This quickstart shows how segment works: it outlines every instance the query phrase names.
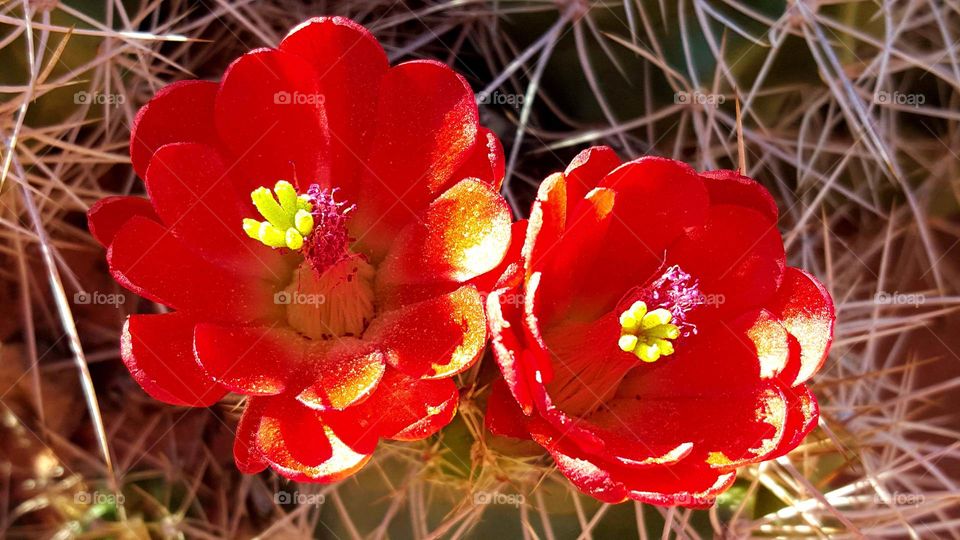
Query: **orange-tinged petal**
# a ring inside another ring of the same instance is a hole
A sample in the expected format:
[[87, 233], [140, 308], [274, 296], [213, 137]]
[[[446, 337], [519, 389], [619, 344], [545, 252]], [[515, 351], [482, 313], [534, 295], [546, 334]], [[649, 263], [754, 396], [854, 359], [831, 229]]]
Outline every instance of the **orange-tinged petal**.
[[478, 291], [472, 286], [464, 286], [451, 293], [385, 313], [375, 318], [364, 334], [364, 340], [375, 343], [390, 365], [414, 377], [436, 378], [449, 377], [468, 369], [479, 357], [486, 342], [486, 322], [484, 316], [483, 301]]

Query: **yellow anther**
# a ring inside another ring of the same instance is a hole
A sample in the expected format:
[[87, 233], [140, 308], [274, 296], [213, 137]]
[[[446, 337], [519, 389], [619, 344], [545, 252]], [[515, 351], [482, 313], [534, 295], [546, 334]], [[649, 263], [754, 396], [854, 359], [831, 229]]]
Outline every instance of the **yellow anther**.
[[653, 344], [656, 346], [662, 356], [668, 356], [674, 353], [674, 349], [673, 345], [670, 341], [663, 339], [655, 339]]
[[671, 313], [667, 310], [662, 308], [658, 308], [646, 314], [643, 318], [641, 323], [641, 327], [646, 330], [669, 323], [672, 319]]
[[251, 198], [258, 211], [266, 220], [279, 229], [285, 229], [293, 225], [291, 217], [286, 214], [271, 192], [266, 187], [259, 187], [251, 193]]
[[285, 245], [290, 249], [295, 251], [300, 249], [303, 245], [304, 241], [303, 236], [294, 228], [290, 228], [286, 230], [285, 241]]
[[660, 351], [657, 346], [644, 343], [640, 343], [634, 351], [634, 354], [641, 360], [648, 363], [652, 363], [659, 359], [661, 355]]
[[645, 303], [641, 301], [637, 301], [621, 314], [619, 319], [622, 329], [626, 332], [632, 332], [639, 328], [640, 322], [644, 317], [647, 312], [647, 308]]
[[312, 214], [308, 211], [301, 209], [296, 211], [294, 220], [296, 229], [301, 235], [306, 235], [313, 229], [314, 221]]
[[298, 210], [305, 210], [309, 212], [313, 210], [312, 204], [308, 196], [304, 195], [300, 195], [297, 199], [297, 206]]
[[243, 228], [245, 232], [249, 237], [259, 241], [259, 231], [261, 224], [259, 221], [253, 219], [247, 218], [243, 218]]
[[668, 356], [674, 354], [674, 347], [670, 340], [677, 339], [680, 334], [678, 326], [670, 324], [673, 319], [671, 312], [663, 308], [659, 308], [649, 311], [647, 305], [642, 301], [637, 301], [619, 315], [619, 321], [621, 328], [621, 334], [618, 340], [618, 347], [625, 352], [631, 352], [639, 359], [644, 362], [655, 362], [662, 356]]
[[285, 215], [295, 214], [297, 210], [298, 196], [292, 184], [284, 180], [280, 180], [275, 184], [274, 191], [275, 192], [280, 205]]
[[679, 329], [676, 325], [670, 324], [665, 324], [650, 329], [644, 332], [645, 335], [652, 338], [671, 339], [676, 339], [679, 335]]
[[267, 221], [259, 221], [248, 218], [243, 219], [243, 229], [247, 235], [270, 247], [300, 250], [305, 242], [305, 237], [311, 233], [314, 227], [314, 219], [311, 213], [313, 207], [308, 196], [297, 194], [292, 184], [284, 180], [280, 180], [275, 185], [273, 191], [265, 187], [260, 187], [251, 192], [251, 199], [260, 214]]
[[262, 243], [271, 247], [286, 247], [286, 241], [285, 234], [279, 229], [270, 223], [266, 222], [261, 222], [259, 227], [258, 238]]
[[632, 352], [636, 347], [638, 343], [638, 339], [636, 335], [626, 334], [620, 336], [618, 341], [618, 345], [620, 349], [626, 352]]

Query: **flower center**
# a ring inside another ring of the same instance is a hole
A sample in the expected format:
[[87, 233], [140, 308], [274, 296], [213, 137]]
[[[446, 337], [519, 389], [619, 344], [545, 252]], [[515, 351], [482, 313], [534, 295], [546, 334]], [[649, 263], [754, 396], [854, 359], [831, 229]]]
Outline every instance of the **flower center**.
[[265, 222], [247, 218], [243, 219], [243, 228], [247, 235], [270, 247], [290, 249], [294, 251], [300, 250], [304, 244], [304, 237], [314, 229], [314, 219], [312, 213], [314, 206], [307, 195], [298, 195], [293, 187], [289, 182], [282, 180], [276, 183], [273, 192], [265, 187], [260, 187], [251, 192], [251, 198], [258, 212], [265, 218]]
[[674, 352], [674, 340], [696, 332], [696, 328], [687, 321], [689, 312], [703, 303], [697, 281], [678, 267], [673, 265], [640, 292], [639, 298], [619, 315], [620, 332], [618, 347], [625, 352], [632, 353], [641, 361], [649, 363], [655, 362], [663, 356], [671, 356]]
[[632, 352], [641, 360], [645, 362], [654, 362], [662, 356], [670, 356], [674, 351], [672, 340], [677, 339], [681, 333], [676, 325], [670, 323], [673, 318], [671, 312], [663, 308], [659, 308], [649, 311], [646, 303], [638, 300], [620, 315], [621, 335], [618, 341], [618, 345], [624, 352]]
[[282, 293], [277, 294], [286, 305], [287, 324], [302, 334], [313, 339], [330, 339], [347, 336], [359, 337], [372, 319], [375, 311], [373, 285], [374, 269], [362, 255], [350, 254], [321, 273], [317, 272], [310, 261], [306, 261], [297, 268], [291, 282]]
[[348, 214], [356, 207], [334, 200], [335, 190], [326, 190], [315, 184], [309, 187], [306, 194], [298, 194], [290, 182], [282, 180], [275, 184], [273, 191], [265, 187], [258, 188], [251, 193], [251, 199], [264, 220], [243, 219], [243, 228], [247, 235], [270, 247], [302, 253], [304, 260], [297, 268], [289, 285], [275, 296], [275, 301], [286, 305], [286, 318], [291, 327], [310, 338], [319, 339], [361, 335], [375, 313], [373, 285], [375, 271], [363, 255], [351, 252], [347, 225]]

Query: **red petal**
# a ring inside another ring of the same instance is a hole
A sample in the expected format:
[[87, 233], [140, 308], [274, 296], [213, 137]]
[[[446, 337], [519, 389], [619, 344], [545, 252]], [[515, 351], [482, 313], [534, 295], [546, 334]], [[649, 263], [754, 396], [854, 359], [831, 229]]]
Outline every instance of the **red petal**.
[[691, 455], [684, 460], [708, 465], [719, 470], [728, 471], [745, 464], [759, 461], [775, 451], [786, 430], [787, 402], [782, 392], [774, 384], [755, 389], [723, 396], [692, 398], [687, 397], [621, 398], [611, 400], [604, 409], [591, 415], [588, 420], [596, 429], [592, 429], [608, 443], [623, 448], [656, 444], [652, 449], [654, 454], [664, 449], [690, 443], [694, 445]]
[[559, 470], [580, 490], [604, 502], [617, 503], [629, 498], [665, 506], [707, 507], [713, 504], [716, 495], [728, 488], [733, 482], [734, 473], [719, 473], [708, 468], [683, 461], [678, 464], [648, 466], [640, 468], [634, 468], [598, 463], [549, 431], [536, 430], [533, 437], [549, 451], [556, 462]]
[[758, 212], [744, 207], [725, 205], [717, 205], [710, 208], [708, 220], [704, 228], [677, 241], [670, 249], [668, 256], [669, 263], [679, 265], [683, 270], [699, 279], [701, 292], [709, 298], [713, 297], [715, 301], [711, 303], [723, 314], [735, 314], [751, 308], [765, 305], [776, 291], [785, 267], [785, 255], [782, 241], [776, 226]]
[[505, 159], [503, 147], [495, 133], [484, 127], [480, 127], [472, 150], [469, 150], [469, 158], [451, 177], [456, 181], [469, 178], [477, 178], [492, 185], [495, 189], [499, 190], [505, 174]]
[[343, 337], [331, 350], [317, 353], [315, 359], [313, 354], [308, 353], [307, 362], [317, 366], [315, 381], [296, 397], [300, 402], [316, 410], [343, 409], [367, 398], [376, 388], [387, 368], [382, 352], [369, 350], [372, 345]]
[[376, 117], [378, 121], [362, 180], [357, 212], [351, 224], [352, 231], [359, 242], [370, 248], [378, 260], [394, 240], [396, 231], [415, 219], [432, 199], [456, 180], [452, 174], [467, 161], [478, 132], [478, 114], [473, 92], [465, 80], [446, 65], [432, 61], [413, 61], [391, 68], [382, 80]]
[[268, 461], [285, 469], [299, 470], [319, 466], [332, 457], [333, 453], [331, 445], [326, 433], [326, 427], [316, 412], [287, 397], [265, 398], [266, 400], [257, 432], [257, 442], [259, 450]]
[[474, 180], [465, 180], [453, 186], [431, 203], [420, 219], [406, 227], [393, 241], [394, 245], [377, 273], [382, 287], [395, 288], [402, 285], [444, 282], [461, 283], [496, 268], [503, 258], [511, 242], [511, 215], [504, 199], [488, 185]]
[[338, 436], [350, 447], [362, 453], [372, 452], [379, 438], [402, 440], [419, 440], [430, 436], [449, 423], [456, 411], [458, 396], [456, 386], [451, 379], [420, 380], [409, 377], [394, 369], [388, 369], [373, 394], [367, 400], [341, 411], [331, 411], [323, 415]]
[[487, 293], [513, 279], [519, 279], [522, 269], [521, 253], [525, 238], [527, 224], [526, 220], [514, 221], [511, 227], [511, 238], [509, 247], [501, 262], [496, 268], [469, 281], [468, 283], [475, 286], [482, 293]]
[[164, 145], [179, 142], [194, 142], [215, 144], [217, 140], [213, 117], [214, 103], [218, 85], [212, 82], [193, 80], [186, 80], [173, 83], [163, 88], [145, 105], [138, 111], [131, 129], [130, 154], [134, 169], [141, 178], [145, 177], [148, 166], [154, 152]]
[[88, 227], [93, 237], [104, 247], [108, 247], [124, 224], [132, 218], [138, 216], [160, 222], [149, 200], [140, 197], [128, 196], [113, 196], [100, 199], [88, 210]]
[[644, 399], [678, 397], [700, 398], [735, 394], [758, 387], [765, 380], [776, 378], [788, 364], [791, 352], [788, 334], [769, 312], [760, 310], [745, 315], [733, 321], [716, 323], [700, 327], [697, 334], [674, 341], [676, 354], [661, 359], [655, 363], [638, 365], [623, 381], [618, 390], [618, 395]]
[[273, 301], [274, 289], [268, 283], [231, 274], [207, 262], [181, 244], [160, 225], [140, 216], [130, 219], [116, 236], [107, 253], [111, 274], [123, 286], [140, 295], [173, 308], [206, 316], [214, 320], [255, 320], [263, 318], [279, 318], [280, 306]]
[[523, 249], [523, 254], [527, 267], [528, 274], [534, 270], [541, 268], [545, 258], [555, 254], [562, 235], [567, 226], [567, 214], [568, 202], [566, 196], [566, 182], [562, 174], [557, 173], [550, 176], [540, 184], [536, 198], [532, 206], [528, 223], [527, 241]]
[[151, 199], [163, 221], [170, 226], [170, 231], [188, 247], [210, 262], [241, 273], [276, 281], [288, 278], [289, 271], [283, 259], [277, 251], [247, 237], [242, 228], [242, 219], [253, 215], [245, 212], [233, 189], [227, 166], [213, 147], [197, 144], [172, 144], [160, 148], [155, 154], [146, 174], [146, 186]]
[[513, 325], [519, 320], [519, 303], [509, 301], [523, 296], [519, 289], [505, 288], [494, 291], [487, 297], [486, 310], [491, 339], [491, 348], [505, 382], [511, 393], [525, 414], [532, 414], [534, 405], [532, 395], [522, 365], [524, 349], [516, 330], [521, 330]]
[[584, 283], [594, 279], [590, 264], [584, 262], [594, 260], [608, 247], [604, 240], [614, 218], [615, 192], [605, 188], [597, 188], [590, 192], [577, 206], [570, 218], [568, 228], [557, 244], [549, 253], [542, 270], [539, 316], [543, 326], [549, 326], [555, 317], [565, 313], [570, 309], [577, 309], [578, 305], [572, 305], [575, 299], [573, 293]]
[[574, 302], [585, 316], [590, 313], [597, 315], [609, 311], [630, 288], [646, 282], [661, 265], [665, 249], [684, 232], [697, 229], [704, 223], [708, 202], [707, 193], [699, 176], [687, 164], [662, 158], [646, 157], [622, 165], [605, 177], [598, 185], [617, 192], [608, 232], [603, 240], [603, 250], [594, 258], [582, 262], [589, 266], [591, 279], [585, 281]]
[[801, 346], [800, 367], [793, 385], [799, 384], [807, 380], [821, 368], [827, 356], [833, 337], [835, 314], [833, 301], [828, 291], [816, 278], [802, 270], [790, 267], [784, 272], [783, 279], [769, 309], [778, 316], [788, 332], [798, 340]]
[[805, 385], [784, 390], [784, 395], [787, 396], [788, 412], [785, 434], [777, 448], [767, 459], [772, 459], [786, 454], [796, 448], [811, 431], [816, 427], [819, 417], [819, 406], [815, 396]]
[[496, 435], [524, 439], [529, 439], [530, 435], [526, 425], [526, 418], [517, 403], [514, 399], [502, 378], [498, 378], [493, 383], [488, 399], [486, 411], [484, 418], [486, 428], [492, 433]]
[[733, 170], [716, 170], [701, 173], [712, 205], [738, 205], [758, 211], [769, 219], [771, 223], [776, 223], [778, 219], [778, 209], [775, 201], [767, 189], [760, 183]]
[[[677, 491], [674, 480], [678, 478], [688, 479], [694, 476], [682, 467], [678, 470], [664, 468], [660, 470], [648, 470], [642, 471], [643, 479], [633, 479], [639, 484], [645, 486], [663, 486], [664, 492], [648, 491], [651, 487], [645, 487], [639, 490], [632, 490], [629, 494], [630, 498], [638, 501], [661, 506], [680, 506], [697, 509], [703, 509], [708, 508], [714, 504], [718, 495], [730, 488], [736, 480], [736, 472], [720, 473], [699, 469], [692, 469], [699, 473], [699, 478], [704, 478], [707, 482], [700, 482], [695, 491], [689, 490]], [[666, 488], [667, 486], [675, 488], [672, 490]]]
[[307, 61], [293, 54], [278, 50], [258, 49], [243, 55], [230, 65], [224, 75], [217, 95], [215, 111], [217, 131], [228, 151], [235, 188], [243, 198], [258, 186], [273, 186], [277, 180], [284, 179], [294, 182], [305, 192], [308, 185], [315, 182], [329, 186], [327, 124], [322, 103], [323, 99], [316, 73]]
[[365, 333], [364, 339], [377, 343], [378, 348], [383, 351], [389, 364], [411, 376], [433, 378], [452, 376], [469, 368], [479, 356], [486, 342], [486, 325], [482, 298], [473, 286], [465, 286], [451, 293], [385, 313], [375, 318]]
[[377, 126], [376, 106], [381, 80], [389, 67], [386, 56], [378, 41], [364, 28], [351, 20], [340, 17], [316, 17], [303, 23], [291, 31], [279, 46], [281, 50], [295, 54], [307, 60], [318, 76], [330, 134], [330, 177], [333, 183], [342, 190], [341, 196], [347, 201], [356, 202], [359, 177], [364, 168], [363, 162]]
[[551, 454], [555, 461], [559, 470], [581, 491], [603, 502], [616, 504], [624, 501], [627, 497], [627, 490], [623, 484], [613, 479], [611, 473], [588, 460], [575, 457], [564, 453], [558, 450], [552, 450]]
[[620, 159], [611, 148], [604, 146], [597, 146], [583, 150], [570, 163], [564, 173], [568, 185], [567, 189], [568, 199], [573, 207], [578, 201], [597, 186], [605, 176], [622, 164]]
[[199, 362], [211, 377], [234, 392], [255, 396], [279, 394], [299, 384], [304, 370], [304, 354], [308, 342], [294, 331], [276, 326], [224, 326], [206, 323], [197, 324], [195, 335], [195, 349]]
[[237, 427], [233, 449], [236, 466], [244, 474], [256, 474], [267, 468], [268, 464], [265, 460], [257, 445], [257, 436], [265, 400], [249, 399]]
[[205, 407], [217, 402], [226, 394], [227, 390], [209, 378], [197, 364], [193, 352], [193, 334], [196, 320], [182, 313], [169, 313], [158, 315], [131, 315], [124, 324], [121, 340], [121, 358], [133, 377], [151, 397], [169, 404]]

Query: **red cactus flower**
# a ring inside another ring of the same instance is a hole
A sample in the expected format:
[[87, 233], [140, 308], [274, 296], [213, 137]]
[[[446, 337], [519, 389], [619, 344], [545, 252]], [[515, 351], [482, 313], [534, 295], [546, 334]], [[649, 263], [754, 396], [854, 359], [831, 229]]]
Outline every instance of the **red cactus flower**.
[[631, 499], [660, 505], [707, 506], [733, 482], [738, 467], [779, 457], [797, 446], [815, 424], [819, 413], [814, 395], [803, 385], [822, 365], [832, 338], [834, 310], [830, 295], [816, 279], [800, 269], [786, 267], [783, 243], [777, 229], [777, 207], [763, 186], [730, 170], [698, 174], [682, 162], [649, 157], [622, 164], [610, 148], [597, 146], [581, 153], [564, 173], [551, 175], [541, 186], [526, 229], [521, 266], [508, 284], [490, 295], [487, 302], [494, 351], [503, 375], [492, 387], [486, 422], [495, 434], [531, 438], [547, 449], [560, 469], [580, 490], [608, 503]]
[[502, 149], [494, 134], [479, 125], [475, 99], [466, 81], [444, 64], [420, 60], [390, 67], [381, 45], [362, 27], [344, 18], [311, 19], [292, 31], [276, 49], [257, 49], [235, 60], [220, 82], [184, 81], [164, 87], [137, 115], [129, 145], [133, 167], [145, 181], [149, 200], [120, 196], [99, 201], [89, 212], [90, 231], [106, 247], [111, 275], [124, 287], [171, 309], [171, 313], [130, 316], [122, 332], [122, 358], [137, 382], [154, 398], [177, 405], [208, 406], [230, 392], [248, 396], [236, 437], [235, 456], [239, 469], [252, 474], [269, 466], [291, 479], [330, 482], [355, 472], [367, 461], [379, 439], [413, 440], [429, 436], [451, 420], [459, 397], [452, 376], [471, 366], [486, 342], [484, 306], [477, 284], [491, 281], [486, 275], [500, 263], [511, 239], [511, 217], [497, 190], [503, 175]]

